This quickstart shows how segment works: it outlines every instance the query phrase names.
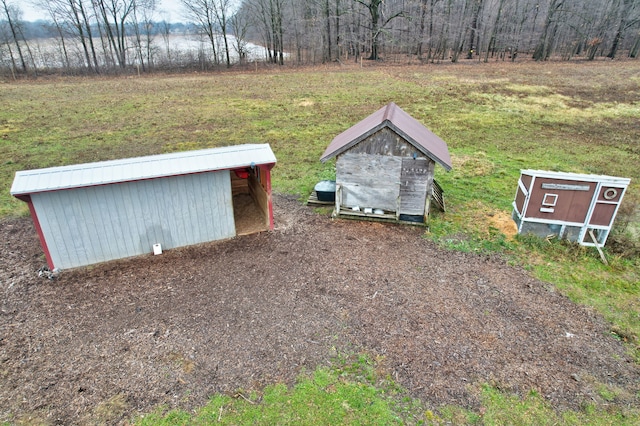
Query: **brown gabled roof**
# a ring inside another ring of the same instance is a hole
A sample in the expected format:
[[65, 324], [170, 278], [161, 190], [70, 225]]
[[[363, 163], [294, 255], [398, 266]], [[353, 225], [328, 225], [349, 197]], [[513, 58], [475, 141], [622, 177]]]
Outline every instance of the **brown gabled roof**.
[[397, 133], [421, 152], [441, 165], [448, 171], [452, 168], [451, 160], [446, 143], [423, 125], [392, 102], [335, 137], [329, 145], [320, 159], [323, 162], [346, 151], [372, 134], [383, 128], [388, 127]]

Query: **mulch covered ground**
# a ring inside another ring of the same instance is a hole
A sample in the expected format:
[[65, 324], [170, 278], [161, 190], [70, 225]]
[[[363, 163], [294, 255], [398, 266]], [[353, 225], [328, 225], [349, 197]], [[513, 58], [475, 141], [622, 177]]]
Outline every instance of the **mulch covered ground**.
[[276, 230], [198, 246], [62, 272], [56, 280], [40, 279], [36, 271], [45, 263], [30, 219], [6, 220], [0, 224], [0, 420], [33, 419], [49, 423], [84, 423], [97, 419], [118, 423], [162, 404], [190, 409], [202, 405], [212, 393], [257, 390], [273, 382], [292, 383], [298, 374], [336, 361], [338, 355], [364, 352], [383, 359], [381, 367], [413, 395], [426, 401], [432, 408], [447, 403], [477, 408], [477, 386], [487, 382], [504, 390], [525, 393], [534, 388], [557, 408], [572, 407], [598, 399], [597, 387], [600, 382], [618, 389], [618, 397], [632, 402], [640, 380], [640, 369], [628, 358], [622, 345], [610, 335], [607, 324], [591, 309], [577, 306], [545, 284], [495, 258], [445, 251], [421, 237], [423, 228], [330, 219], [279, 195], [275, 199]]

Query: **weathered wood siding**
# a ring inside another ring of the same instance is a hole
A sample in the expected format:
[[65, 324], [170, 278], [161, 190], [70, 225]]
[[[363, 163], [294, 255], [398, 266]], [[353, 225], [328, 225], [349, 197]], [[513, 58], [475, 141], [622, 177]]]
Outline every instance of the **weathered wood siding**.
[[235, 233], [229, 171], [220, 171], [92, 187], [31, 194], [36, 212], [47, 212], [38, 216], [54, 264], [61, 269], [80, 266], [152, 252], [152, 244], [159, 243], [166, 249], [233, 237]]
[[377, 208], [389, 211], [397, 211], [400, 192], [400, 180], [402, 164], [402, 158], [390, 156], [373, 155], [362, 153], [354, 153], [350, 151], [339, 156], [336, 162], [336, 181], [342, 188], [342, 196], [341, 205], [350, 208], [355, 206]]
[[232, 171], [230, 173], [231, 180], [232, 194], [239, 194], [243, 193], [248, 194], [249, 190], [248, 179], [243, 179], [239, 177]]
[[348, 153], [355, 153], [414, 158], [414, 154], [419, 157], [425, 156], [421, 152], [395, 132], [386, 127], [379, 130], [349, 149]]
[[432, 173], [431, 161], [425, 158], [402, 158], [402, 165], [400, 183], [400, 213], [410, 215], [424, 215], [427, 197], [430, 192], [430, 181], [429, 177]]
[[258, 178], [262, 175], [264, 175], [264, 171], [257, 167], [256, 171], [256, 175], [252, 175], [247, 179], [250, 192], [256, 204], [264, 216], [266, 226], [269, 226], [269, 195], [267, 191], [263, 186], [262, 183], [265, 180]]
[[428, 211], [435, 163], [431, 158], [425, 158], [424, 154], [389, 127], [384, 127], [366, 137], [336, 159], [336, 182], [341, 188], [341, 200], [336, 200], [342, 208], [369, 207], [411, 216], [423, 216]]

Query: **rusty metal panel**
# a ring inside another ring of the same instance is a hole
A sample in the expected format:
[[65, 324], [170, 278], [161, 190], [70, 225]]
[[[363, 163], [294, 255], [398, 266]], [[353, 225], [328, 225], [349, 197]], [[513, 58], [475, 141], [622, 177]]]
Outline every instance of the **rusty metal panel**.
[[526, 197], [524, 193], [520, 187], [518, 187], [515, 200], [515, 205], [518, 212], [518, 213], [522, 214], [523, 212]]

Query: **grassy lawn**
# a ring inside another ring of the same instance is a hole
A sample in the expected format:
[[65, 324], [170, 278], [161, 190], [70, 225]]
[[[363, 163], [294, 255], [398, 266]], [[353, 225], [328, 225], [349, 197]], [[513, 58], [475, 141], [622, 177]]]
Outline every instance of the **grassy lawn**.
[[[0, 217], [27, 215], [26, 205], [8, 195], [15, 171], [20, 170], [244, 143], [270, 143], [279, 162], [273, 172], [274, 190], [306, 197], [318, 180], [334, 177], [334, 163], [321, 164], [318, 159], [333, 137], [392, 100], [448, 143], [455, 169], [448, 173], [439, 168], [435, 176], [445, 191], [448, 212], [434, 214], [425, 237], [456, 250], [498, 253], [552, 284], [577, 303], [593, 306], [611, 323], [611, 334], [626, 342], [630, 353], [640, 363], [640, 251], [638, 247], [640, 191], [640, 77], [637, 61], [580, 63], [465, 64], [413, 67], [348, 67], [302, 70], [277, 70], [258, 72], [105, 78], [56, 78], [0, 84], [0, 194]], [[482, 412], [470, 412], [458, 407], [437, 407], [435, 414], [417, 401], [411, 401], [390, 383], [361, 378], [372, 362], [367, 359], [308, 374], [291, 390], [278, 385], [265, 389], [258, 405], [250, 394], [240, 398], [217, 396], [200, 413], [156, 412], [139, 421], [146, 424], [203, 424], [219, 418], [229, 423], [312, 423], [311, 419], [322, 418], [321, 423], [437, 423], [448, 420], [455, 423], [516, 424], [614, 424], [640, 422], [640, 417], [620, 417], [625, 409], [615, 406], [615, 391], [603, 389], [603, 394], [614, 393], [610, 407], [586, 406], [582, 412], [555, 413], [535, 392], [520, 399], [485, 386], [479, 390], [484, 407]], [[505, 231], [521, 168], [611, 175], [632, 178], [607, 255], [609, 266], [602, 264], [596, 251], [559, 242], [522, 237], [510, 238]], [[333, 412], [340, 417], [318, 417]], [[346, 401], [342, 408], [330, 405]], [[284, 411], [288, 417], [272, 417]]]
[[632, 425], [637, 424], [638, 417], [626, 412], [599, 409], [592, 405], [585, 406], [580, 412], [570, 410], [559, 412], [553, 409], [534, 391], [523, 397], [505, 394], [487, 385], [477, 388], [482, 407], [476, 412], [453, 406], [442, 407], [436, 412], [425, 407], [423, 402], [413, 399], [388, 378], [378, 374], [376, 362], [363, 355], [347, 359], [330, 369], [322, 368], [301, 377], [292, 389], [280, 384], [266, 387], [260, 394], [244, 395], [241, 390], [233, 396], [215, 395], [207, 405], [193, 413], [180, 410], [167, 411], [162, 407], [137, 419], [135, 423], [141, 426], [206, 425], [212, 424], [231, 425], [245, 424], [260, 425], [388, 425], [411, 424], [438, 425], [450, 424], [487, 425]]

